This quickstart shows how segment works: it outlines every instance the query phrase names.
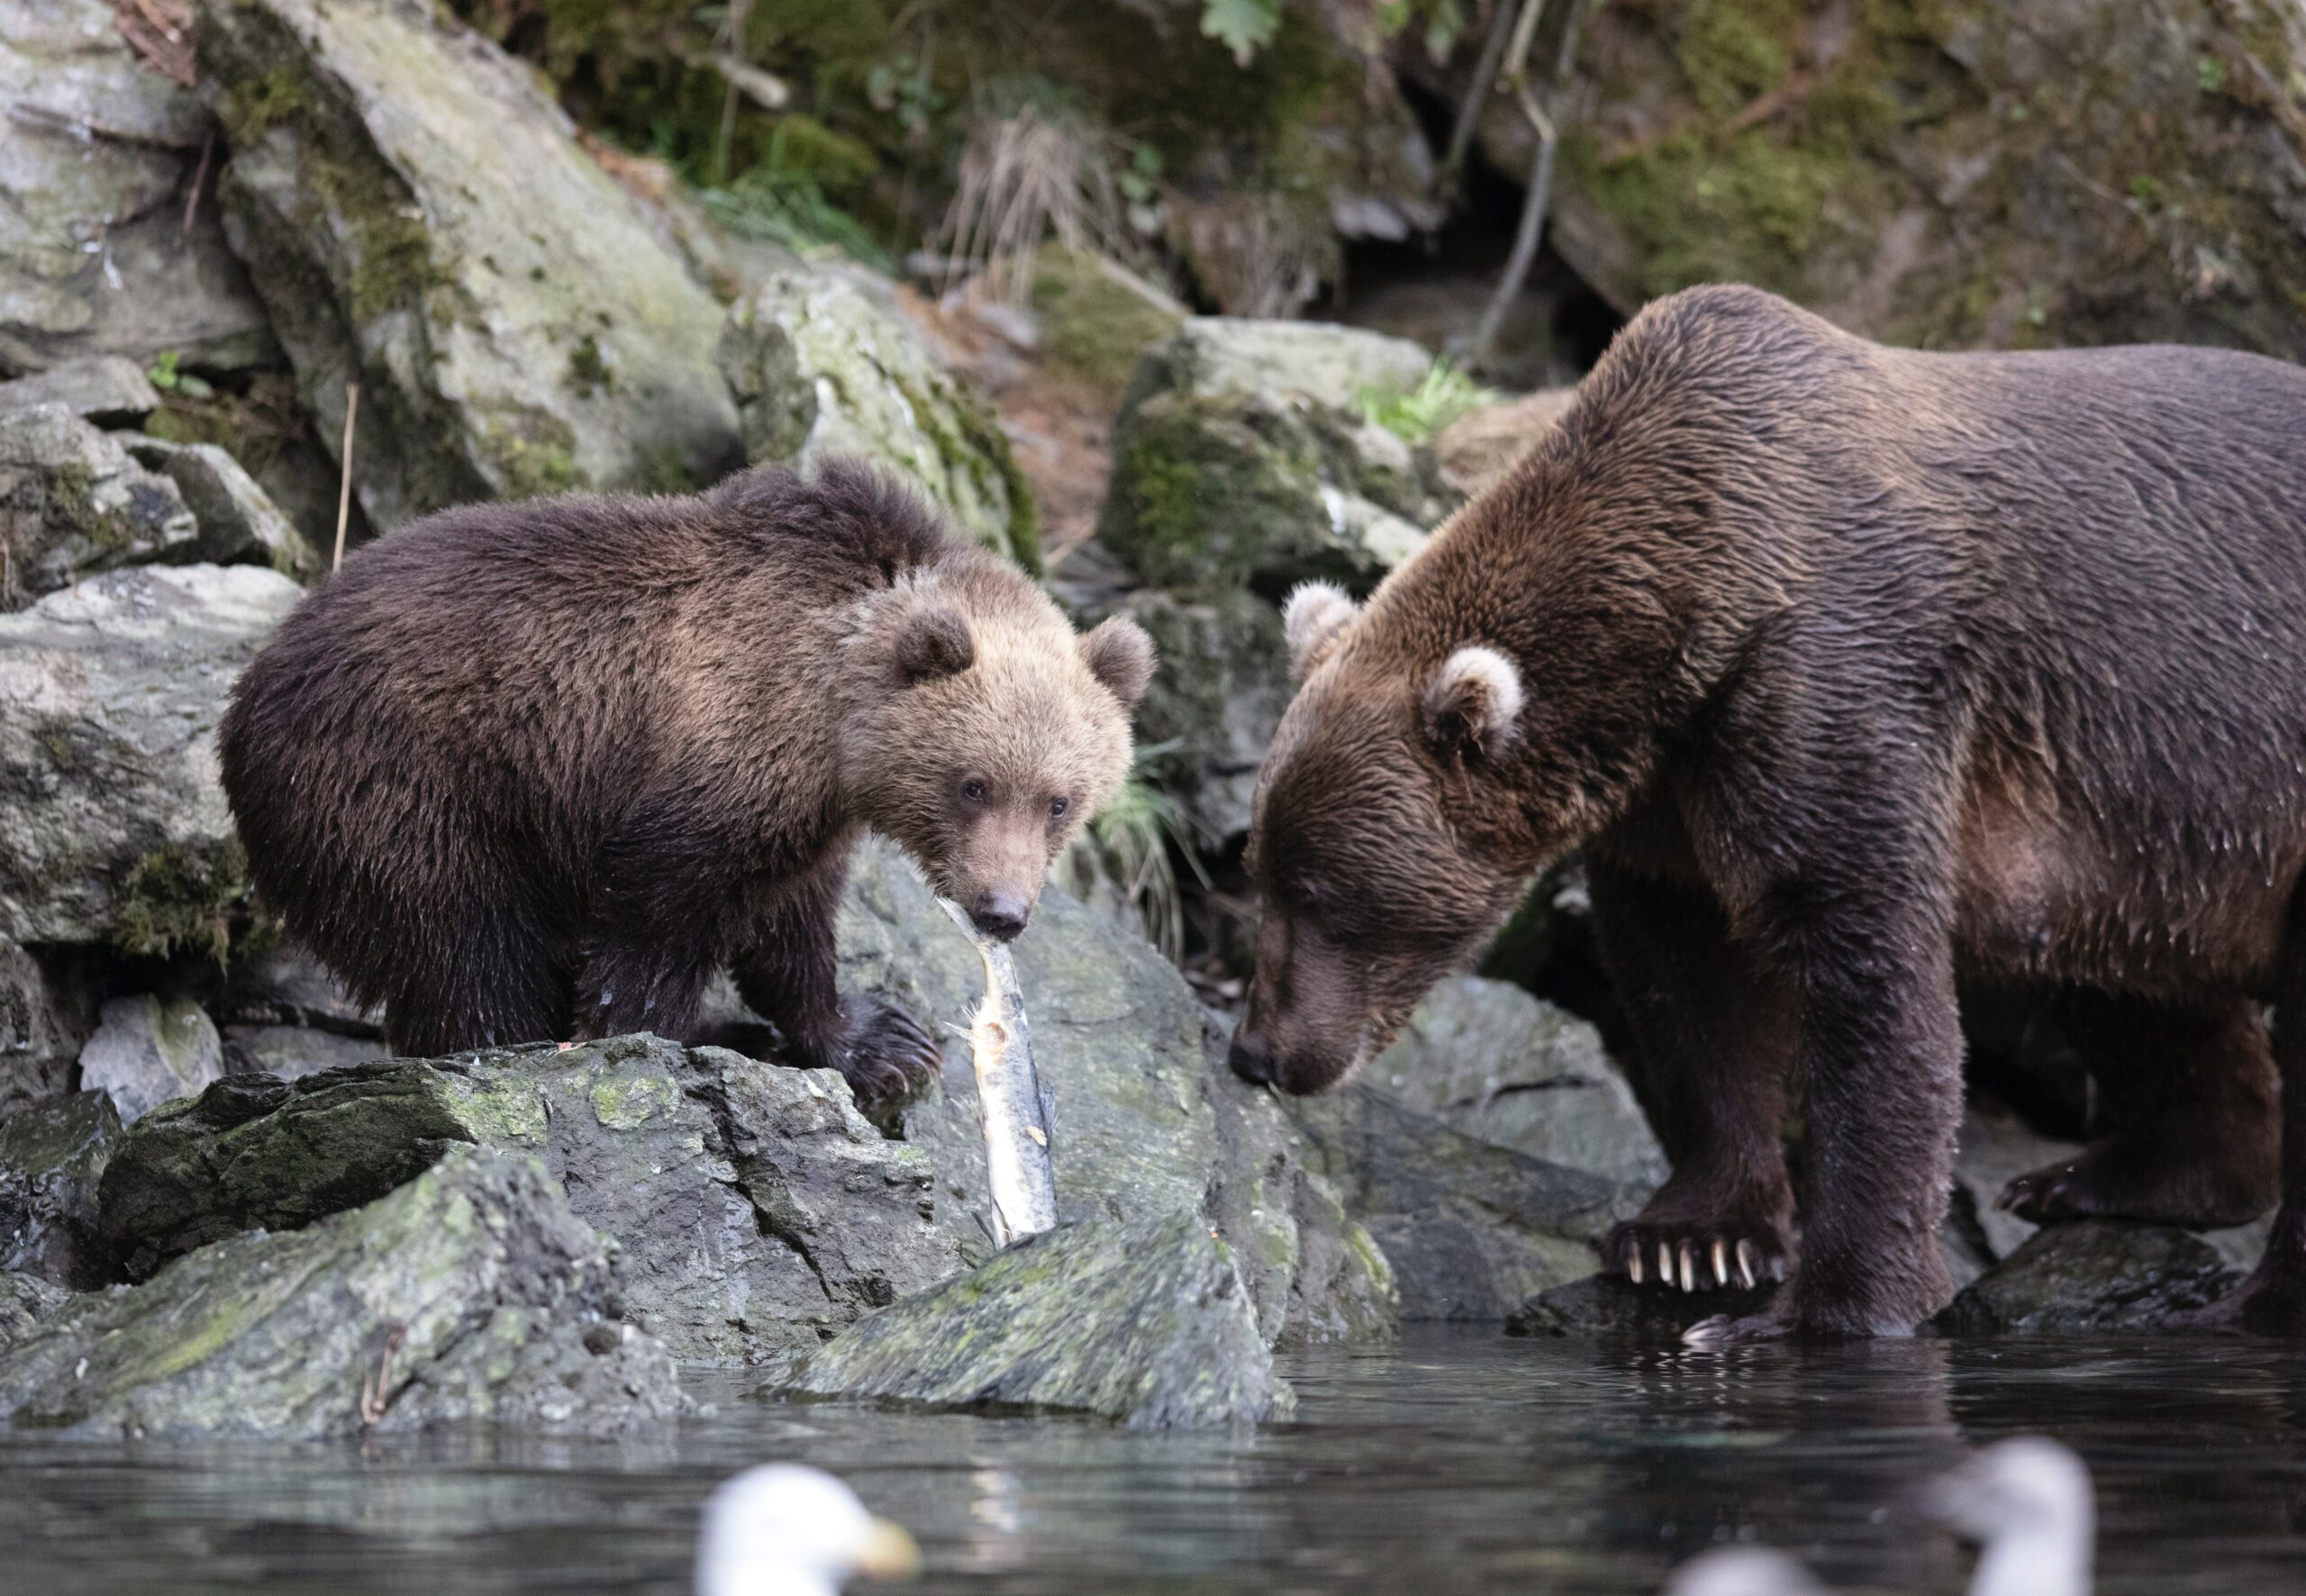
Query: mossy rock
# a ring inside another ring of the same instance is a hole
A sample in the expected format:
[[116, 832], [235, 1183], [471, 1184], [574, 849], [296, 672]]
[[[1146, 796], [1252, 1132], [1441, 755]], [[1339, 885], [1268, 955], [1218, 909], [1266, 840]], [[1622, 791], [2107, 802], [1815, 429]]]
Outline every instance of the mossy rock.
[[498, 1421], [541, 1430], [612, 1435], [657, 1427], [690, 1410], [665, 1346], [621, 1320], [618, 1244], [572, 1214], [564, 1193], [535, 1157], [463, 1147], [390, 1195], [295, 1233], [241, 1235], [195, 1252], [144, 1285], [82, 1294], [54, 1307], [0, 1354], [0, 1417], [15, 1428], [101, 1440], [151, 1437], [307, 1439], [415, 1430], [447, 1422]]
[[425, 1061], [378, 1060], [297, 1076], [232, 1076], [139, 1120], [106, 1173], [100, 1211], [104, 1233], [131, 1278], [145, 1278], [181, 1256], [247, 1229], [292, 1230], [374, 1201], [408, 1183], [460, 1143], [538, 1155], [568, 1191], [576, 1215], [626, 1244], [625, 1301], [635, 1320], [689, 1361], [740, 1365], [816, 1344], [861, 1312], [934, 1283], [964, 1265], [956, 1247], [931, 1221], [931, 1161], [921, 1151], [886, 1140], [860, 1117], [837, 1075], [789, 1069], [637, 1035], [559, 1050], [549, 1045]]
[[1173, 1216], [1071, 1225], [1014, 1244], [967, 1277], [867, 1316], [770, 1388], [785, 1396], [845, 1397], [934, 1409], [1094, 1414], [1146, 1428], [1206, 1428], [1286, 1417], [1294, 1396], [1276, 1375], [1247, 1290], [1226, 1246], [1191, 1211]]
[[631, 198], [576, 146], [571, 125], [526, 68], [434, 8], [379, 3], [323, 5], [313, 0], [209, 0], [201, 12], [201, 92], [222, 120], [232, 150], [222, 181], [231, 237], [264, 297], [322, 440], [333, 449], [344, 428], [347, 379], [362, 384], [352, 475], [367, 518], [381, 530], [454, 502], [666, 485], [667, 461], [686, 485], [710, 481], [737, 460], [735, 414], [711, 364], [721, 310], [646, 224]]
[[1093, 252], [1050, 247], [1038, 253], [1029, 299], [1040, 320], [1041, 350], [1049, 366], [1079, 378], [1118, 403], [1145, 352], [1174, 332], [1187, 316], [1184, 309], [1166, 295]]
[[1371, 422], [1361, 407], [1365, 395], [1413, 390], [1433, 367], [1431, 356], [1413, 343], [1354, 329], [1303, 323], [1198, 317], [1142, 358], [1115, 426], [1113, 475], [1099, 530], [1103, 541], [1148, 582], [1187, 594], [1252, 588], [1276, 600], [1297, 581], [1323, 576], [1365, 591], [1423, 542], [1426, 530], [1458, 503], [1430, 456]]
[[880, 308], [849, 277], [834, 271], [796, 268], [777, 273], [731, 310], [719, 346], [720, 367], [739, 404], [748, 460], [786, 462], [804, 470], [828, 456], [852, 456], [885, 467], [923, 491], [969, 537], [1036, 571], [1040, 563], [1035, 502], [998, 423], [983, 403], [932, 359], [918, 334], [894, 312]]
[[[1744, 280], [1784, 293], [1857, 332], [1925, 347], [2017, 347], [2149, 341], [2225, 344], [2297, 359], [2306, 349], [2306, 184], [2295, 155], [2306, 115], [2306, 14], [2277, 0], [2083, 0], [2054, 7], [2002, 5], [1989, 0], [1875, 0], [1840, 9], [1738, 0], [1651, 0], [1593, 12], [1573, 95], [1589, 108], [1565, 135], [1549, 240], [1575, 269], [1627, 313], [1648, 299], [1700, 281]], [[1526, 122], [1502, 97], [1482, 122], [1483, 146], [1503, 170], [1525, 172], [1532, 139]]]
[[0, 648], [14, 667], [0, 687], [0, 933], [26, 943], [106, 944], [134, 952], [229, 956], [250, 926], [241, 907], [247, 875], [217, 773], [214, 734], [235, 676], [303, 591], [284, 575], [254, 566], [134, 567], [100, 574], [0, 620]]
[[169, 558], [197, 558], [198, 525], [175, 482], [138, 464], [113, 435], [99, 430], [59, 402], [0, 413], [0, 535], [9, 550], [5, 585], [0, 586], [0, 611], [12, 608], [101, 570]]

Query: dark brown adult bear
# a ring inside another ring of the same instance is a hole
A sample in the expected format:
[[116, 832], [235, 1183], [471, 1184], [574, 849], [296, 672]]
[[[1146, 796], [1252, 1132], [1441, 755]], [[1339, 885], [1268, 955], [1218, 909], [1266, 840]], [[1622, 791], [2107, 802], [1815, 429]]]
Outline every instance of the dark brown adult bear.
[[936, 1046], [908, 1015], [835, 993], [833, 920], [853, 839], [866, 827], [896, 839], [989, 936], [1020, 932], [1051, 859], [1078, 822], [1111, 797], [1130, 763], [1128, 717], [1153, 668], [1149, 639], [1126, 621], [1077, 637], [1052, 603], [1010, 565], [955, 540], [914, 496], [857, 465], [833, 463], [811, 482], [779, 468], [749, 471], [695, 498], [584, 497], [448, 511], [395, 532], [353, 557], [291, 615], [239, 681], [222, 732], [222, 774], [261, 898], [367, 1002], [384, 1004], [394, 1048], [411, 1054], [647, 1029], [682, 1035], [714, 970], [729, 966], [745, 1001], [779, 1029], [794, 1063], [839, 1068], [867, 1100], [896, 1093], [937, 1063]]
[[1783, 1271], [1793, 1259], [1792, 1202], [1779, 1138], [1787, 1079], [1805, 1082], [1811, 1161], [1797, 1266], [1768, 1312], [1706, 1335], [1902, 1333], [1948, 1293], [1937, 1247], [1961, 1090], [1955, 980], [2060, 985], [2113, 1066], [2127, 1121], [2074, 1166], [2028, 1177], [2015, 1197], [2043, 1218], [2111, 1211], [2217, 1224], [2262, 1211], [2276, 1191], [2275, 1091], [2254, 1003], [2276, 1002], [2289, 1160], [2274, 1245], [2224, 1317], [2296, 1328], [2306, 1314], [2306, 373], [2251, 355], [2174, 348], [1948, 356], [1876, 347], [1759, 291], [1718, 286], [1659, 301], [1623, 331], [1563, 419], [1499, 485], [1464, 508], [1358, 612], [1334, 589], [1296, 594], [1287, 615], [1302, 683], [1261, 775], [1248, 863], [1266, 902], [1254, 981], [1230, 1058], [1240, 1075], [1316, 1092], [1382, 1048], [1437, 976], [1472, 951], [1545, 862], [1584, 842], [1604, 950], [1654, 1073], [1670, 1083], [1672, 1181], [1604, 1249], [1610, 1266], [1690, 1290]]

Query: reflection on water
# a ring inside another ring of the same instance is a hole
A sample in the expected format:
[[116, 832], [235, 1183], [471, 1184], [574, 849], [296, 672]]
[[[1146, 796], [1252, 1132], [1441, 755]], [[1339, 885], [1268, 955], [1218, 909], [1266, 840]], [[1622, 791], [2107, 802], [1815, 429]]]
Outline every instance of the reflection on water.
[[695, 1514], [712, 1484], [748, 1463], [789, 1457], [831, 1469], [917, 1534], [929, 1563], [916, 1592], [1396, 1591], [1652, 1592], [1673, 1564], [1711, 1544], [1748, 1538], [1796, 1549], [1842, 1590], [1958, 1591], [1967, 1561], [1917, 1515], [1910, 1486], [1981, 1443], [2028, 1429], [2059, 1436], [2084, 1453], [2100, 1485], [2100, 1591], [2158, 1595], [2306, 1589], [2306, 1356], [2271, 1344], [2174, 1340], [1911, 1342], [1821, 1350], [1774, 1347], [1708, 1355], [1428, 1330], [1389, 1353], [1314, 1353], [1286, 1360], [1300, 1395], [1299, 1423], [1252, 1434], [1185, 1437], [1131, 1434], [1085, 1422], [929, 1416], [751, 1403], [733, 1379], [705, 1392], [720, 1412], [654, 1444], [560, 1443], [477, 1435], [300, 1448], [94, 1447], [23, 1438], [0, 1441], [0, 1590], [45, 1593], [285, 1591], [685, 1591]]

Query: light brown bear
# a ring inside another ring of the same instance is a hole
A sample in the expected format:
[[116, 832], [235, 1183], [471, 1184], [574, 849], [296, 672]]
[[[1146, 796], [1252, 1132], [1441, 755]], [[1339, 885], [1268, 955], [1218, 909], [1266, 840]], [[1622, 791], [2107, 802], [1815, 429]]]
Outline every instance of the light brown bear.
[[833, 921], [853, 841], [867, 827], [895, 839], [987, 936], [1019, 934], [1058, 849], [1121, 784], [1131, 757], [1128, 719], [1154, 667], [1149, 639], [1126, 620], [1078, 637], [1050, 600], [1014, 567], [956, 540], [914, 495], [858, 465], [830, 461], [811, 482], [781, 468], [755, 469], [694, 498], [582, 497], [449, 510], [359, 551], [294, 612], [238, 682], [222, 732], [222, 773], [260, 895], [364, 1002], [382, 1003], [395, 1049], [415, 1054], [647, 1029], [681, 1036], [715, 969], [731, 966], [744, 1000], [778, 1029], [795, 1064], [840, 1068], [867, 1102], [894, 1096], [938, 1064], [937, 1047], [911, 1016], [835, 993]]
[[[1669, 1109], [1661, 1126], [1675, 1174], [1603, 1256], [1635, 1280], [1709, 1290], [1793, 1270], [1766, 1314], [1703, 1327], [1704, 1336], [1904, 1333], [1948, 1293], [1938, 1245], [1962, 1086], [1955, 981], [2061, 988], [2093, 1026], [2122, 1120], [2081, 1159], [2018, 1182], [2011, 1200], [2042, 1220], [2105, 1212], [2206, 1226], [2247, 1220], [2274, 1198], [2281, 1126], [2283, 1203], [2264, 1265], [2217, 1320], [2306, 1328], [2306, 372], [2249, 354], [2170, 348], [1957, 356], [1884, 349], [1750, 288], [1699, 288], [1654, 304], [1622, 331], [1558, 424], [1357, 609], [1333, 589], [1300, 593], [1286, 617], [1302, 682], [1260, 775], [1248, 859], [1266, 909], [1233, 1068], [1294, 1091], [1320, 1091], [1385, 1046], [1435, 979], [1479, 944], [1548, 859], [1584, 843], [1603, 954]], [[1797, 1252], [1779, 1125], [1790, 1081], [1806, 1089], [1811, 1167]], [[2281, 1111], [2258, 1002], [2277, 1003]]]

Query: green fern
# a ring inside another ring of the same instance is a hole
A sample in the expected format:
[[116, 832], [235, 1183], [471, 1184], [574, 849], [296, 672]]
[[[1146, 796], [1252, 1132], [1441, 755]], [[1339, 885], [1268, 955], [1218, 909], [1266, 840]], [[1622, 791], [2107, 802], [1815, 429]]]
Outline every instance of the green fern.
[[1363, 390], [1358, 397], [1365, 417], [1415, 448], [1430, 444], [1443, 429], [1469, 412], [1502, 402], [1503, 395], [1475, 382], [1444, 358], [1437, 359], [1416, 386], [1406, 391], [1373, 386]]

